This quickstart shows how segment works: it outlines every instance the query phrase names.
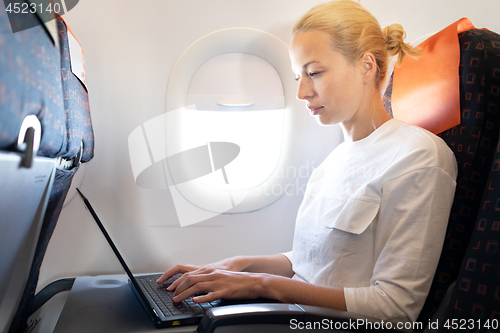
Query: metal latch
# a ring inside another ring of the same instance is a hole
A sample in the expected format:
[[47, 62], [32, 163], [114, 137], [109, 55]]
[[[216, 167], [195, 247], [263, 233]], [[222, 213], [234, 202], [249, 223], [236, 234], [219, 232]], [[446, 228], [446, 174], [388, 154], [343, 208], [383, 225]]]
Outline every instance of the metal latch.
[[30, 115], [25, 117], [21, 126], [18, 138], [17, 145], [17, 151], [25, 153], [21, 160], [21, 167], [31, 168], [33, 160], [37, 153], [40, 145], [41, 137], [41, 124], [38, 118], [34, 115]]

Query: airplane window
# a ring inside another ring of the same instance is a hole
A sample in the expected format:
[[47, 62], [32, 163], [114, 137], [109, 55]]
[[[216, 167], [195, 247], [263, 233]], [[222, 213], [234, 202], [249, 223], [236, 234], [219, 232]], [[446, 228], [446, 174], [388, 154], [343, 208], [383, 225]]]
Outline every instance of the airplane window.
[[[225, 169], [231, 190], [242, 190], [254, 188], [262, 183], [270, 176], [277, 166], [280, 154], [283, 131], [284, 95], [282, 83], [278, 73], [268, 62], [254, 55], [239, 53], [231, 53], [217, 56], [207, 61], [197, 69], [191, 80], [187, 97], [187, 105], [194, 104], [197, 111], [184, 112], [181, 124], [186, 127], [179, 131], [182, 136], [180, 141], [188, 147], [196, 147], [207, 142], [232, 142], [240, 147], [239, 155]], [[204, 185], [220, 190], [225, 189], [226, 185], [221, 174], [213, 173], [199, 179]]]

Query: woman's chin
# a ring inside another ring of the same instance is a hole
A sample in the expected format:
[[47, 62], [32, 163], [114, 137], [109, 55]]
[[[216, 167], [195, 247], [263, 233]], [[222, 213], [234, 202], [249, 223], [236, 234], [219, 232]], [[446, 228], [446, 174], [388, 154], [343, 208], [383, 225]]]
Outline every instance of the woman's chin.
[[338, 123], [330, 119], [326, 119], [326, 118], [319, 115], [314, 116], [314, 117], [319, 125], [322, 126], [328, 126], [333, 125]]

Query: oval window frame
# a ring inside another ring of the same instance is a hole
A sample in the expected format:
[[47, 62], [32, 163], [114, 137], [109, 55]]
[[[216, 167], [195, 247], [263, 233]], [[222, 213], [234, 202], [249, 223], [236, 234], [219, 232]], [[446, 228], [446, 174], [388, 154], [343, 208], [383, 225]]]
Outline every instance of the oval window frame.
[[[167, 85], [165, 107], [166, 113], [187, 107], [186, 102], [190, 81], [197, 69], [206, 61], [218, 55], [229, 53], [247, 53], [258, 56], [267, 61], [275, 68], [278, 73], [283, 85], [285, 108], [282, 141], [282, 148], [277, 166], [267, 179], [257, 187], [249, 189], [245, 199], [230, 210], [216, 213], [242, 213], [258, 210], [271, 204], [283, 196], [295, 180], [297, 172], [283, 172], [291, 167], [298, 171], [302, 161], [306, 119], [307, 114], [304, 109], [303, 103], [295, 98], [296, 92], [295, 76], [291, 69], [291, 64], [288, 52], [288, 45], [273, 35], [257, 29], [247, 28], [228, 28], [213, 32], [199, 39], [193, 43], [179, 56], [170, 73]], [[187, 195], [183, 195], [182, 190], [178, 188], [180, 193], [195, 206], [208, 210], [199, 199], [194, 199]], [[172, 155], [167, 152], [167, 156]]]

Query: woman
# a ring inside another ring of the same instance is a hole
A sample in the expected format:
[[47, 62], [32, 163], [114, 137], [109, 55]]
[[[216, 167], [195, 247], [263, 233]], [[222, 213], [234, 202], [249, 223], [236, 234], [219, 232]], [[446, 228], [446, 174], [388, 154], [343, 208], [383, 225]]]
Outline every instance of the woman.
[[293, 248], [290, 253], [258, 257], [238, 257], [203, 266], [178, 265], [165, 273], [157, 282], [162, 283], [176, 273], [186, 273], [170, 286], [179, 301], [201, 292], [212, 292], [192, 299], [197, 303], [219, 299], [269, 298], [288, 303], [308, 304], [353, 312], [385, 320], [398, 321], [415, 321], [424, 303], [438, 262], [455, 188], [456, 164], [453, 154], [442, 140], [425, 130], [391, 119], [385, 111], [381, 98], [380, 87], [387, 73], [388, 55], [398, 55], [401, 62], [406, 54], [417, 55], [418, 51], [403, 42], [404, 32], [400, 25], [392, 25], [382, 31], [375, 18], [355, 1], [342, 0], [314, 7], [295, 24], [290, 45], [290, 58], [299, 83], [297, 97], [305, 101], [311, 114], [322, 125], [341, 124], [345, 139], [312, 174], [297, 217]]

